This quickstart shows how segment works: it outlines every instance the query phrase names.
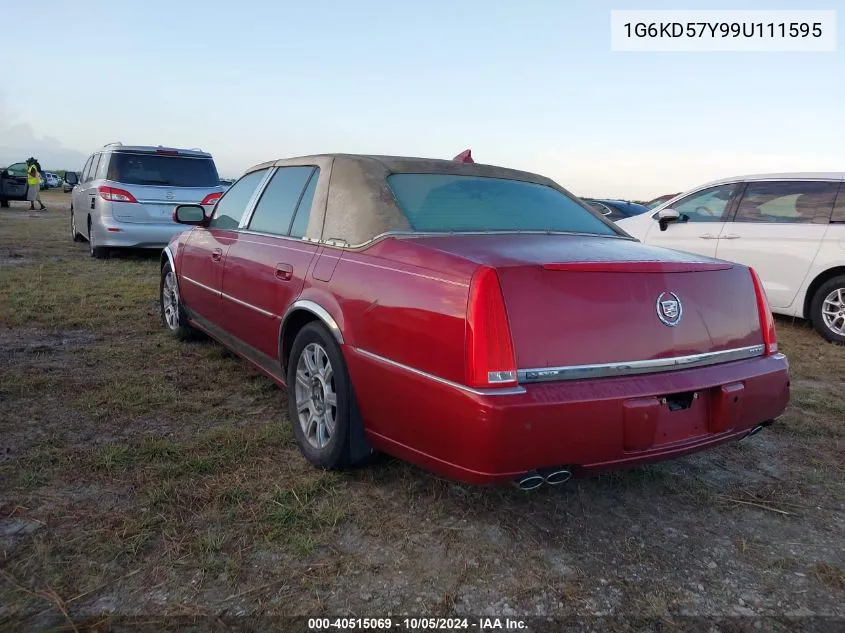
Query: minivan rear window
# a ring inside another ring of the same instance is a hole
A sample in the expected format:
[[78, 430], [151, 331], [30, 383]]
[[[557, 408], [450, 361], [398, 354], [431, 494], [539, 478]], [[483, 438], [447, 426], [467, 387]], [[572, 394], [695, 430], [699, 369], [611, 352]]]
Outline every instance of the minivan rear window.
[[401, 173], [388, 176], [388, 184], [413, 230], [425, 232], [526, 231], [543, 231], [572, 232], [611, 235], [618, 234], [572, 198], [549, 186], [518, 180], [446, 174]]
[[219, 185], [219, 177], [213, 159], [145, 153], [112, 153], [106, 179], [129, 185], [154, 185], [176, 187], [215, 187]]

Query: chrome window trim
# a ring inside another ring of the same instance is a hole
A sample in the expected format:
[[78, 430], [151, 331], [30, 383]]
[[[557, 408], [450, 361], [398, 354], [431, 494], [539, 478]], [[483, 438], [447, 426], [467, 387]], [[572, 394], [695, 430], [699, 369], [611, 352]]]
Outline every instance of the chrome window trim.
[[369, 358], [383, 363], [395, 368], [410, 372], [416, 375], [459, 390], [476, 395], [485, 396], [494, 396], [517, 395], [526, 393], [526, 388], [519, 386], [495, 388], [474, 388], [442, 378], [362, 349], [355, 347], [354, 350], [360, 354]]
[[404, 230], [392, 230], [378, 234], [369, 240], [359, 244], [350, 245], [340, 238], [328, 238], [315, 241], [326, 247], [342, 250], [358, 250], [366, 248], [379, 241], [393, 237], [400, 238], [461, 236], [465, 235], [517, 235], [521, 234], [536, 235], [561, 235], [618, 239], [633, 241], [638, 241], [629, 235], [611, 234], [605, 235], [590, 233], [559, 231], [527, 230], [499, 231], [470, 231], [448, 232], [431, 232]]
[[187, 276], [183, 276], [182, 279], [191, 283], [198, 287], [199, 287], [211, 293], [220, 296], [221, 292], [215, 289], [193, 279]]
[[755, 345], [747, 347], [683, 356], [635, 361], [597, 364], [521, 369], [517, 371], [518, 382], [527, 384], [542, 382], [625, 376], [672, 371], [681, 369], [702, 367], [762, 356], [764, 352], [764, 345]]

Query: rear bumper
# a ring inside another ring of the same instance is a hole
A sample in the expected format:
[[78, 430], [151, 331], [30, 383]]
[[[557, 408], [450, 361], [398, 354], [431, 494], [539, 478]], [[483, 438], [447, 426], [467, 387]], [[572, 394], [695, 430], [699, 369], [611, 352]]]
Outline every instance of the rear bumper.
[[[402, 368], [347, 345], [344, 350], [369, 441], [376, 448], [453, 479], [477, 485], [513, 481], [530, 470], [565, 466], [577, 473], [624, 467], [677, 457], [745, 436], [753, 427], [781, 416], [789, 401], [788, 362], [782, 354], [662, 374], [532, 384], [507, 395], [481, 394]], [[688, 408], [673, 411], [661, 399], [672, 394], [695, 394]]]
[[165, 247], [173, 236], [192, 227], [173, 222], [161, 223], [136, 223], [122, 222], [107, 216], [102, 216], [92, 220], [92, 229], [95, 233], [95, 240], [98, 246], [113, 248], [150, 248], [161, 249]]

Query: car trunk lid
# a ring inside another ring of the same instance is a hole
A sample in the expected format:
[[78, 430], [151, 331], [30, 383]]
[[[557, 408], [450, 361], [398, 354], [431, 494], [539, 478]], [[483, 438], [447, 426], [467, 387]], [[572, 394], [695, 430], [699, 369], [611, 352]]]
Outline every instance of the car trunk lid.
[[455, 235], [413, 239], [428, 248], [449, 252], [496, 269], [502, 287], [518, 370], [543, 370], [671, 359], [679, 359], [678, 368], [702, 354], [714, 360], [735, 358], [712, 353], [745, 348], [747, 355], [763, 354], [763, 340], [753, 281], [747, 268], [722, 261], [643, 245], [628, 239], [572, 235]]

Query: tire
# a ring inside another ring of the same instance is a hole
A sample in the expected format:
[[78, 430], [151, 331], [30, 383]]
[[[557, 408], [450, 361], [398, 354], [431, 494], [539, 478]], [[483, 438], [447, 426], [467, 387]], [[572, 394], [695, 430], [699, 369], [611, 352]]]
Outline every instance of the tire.
[[171, 268], [170, 262], [166, 262], [161, 271], [159, 296], [160, 308], [160, 315], [165, 328], [176, 338], [183, 341], [195, 339], [199, 332], [187, 324], [187, 317], [179, 295], [175, 272]]
[[107, 259], [110, 254], [109, 248], [98, 246], [95, 243], [94, 235], [92, 230], [92, 226], [90, 218], [88, 220], [88, 231], [89, 253], [92, 258], [99, 259]]
[[816, 331], [828, 341], [845, 345], [845, 276], [837, 276], [824, 283], [816, 292], [813, 297], [810, 308], [810, 318]]
[[9, 201], [7, 200], [0, 200], [0, 208], [9, 208], [10, 206]]
[[311, 322], [304, 326], [298, 333], [292, 346], [287, 374], [289, 415], [296, 441], [303, 455], [313, 466], [324, 469], [339, 470], [353, 466], [351, 440], [353, 425], [361, 425], [354, 401], [354, 396], [346, 365], [339, 347], [330, 332], [319, 322]]
[[83, 241], [83, 237], [77, 230], [75, 224], [75, 220], [74, 213], [72, 205], [70, 210], [71, 220], [71, 232], [72, 238], [74, 242], [79, 242]]

